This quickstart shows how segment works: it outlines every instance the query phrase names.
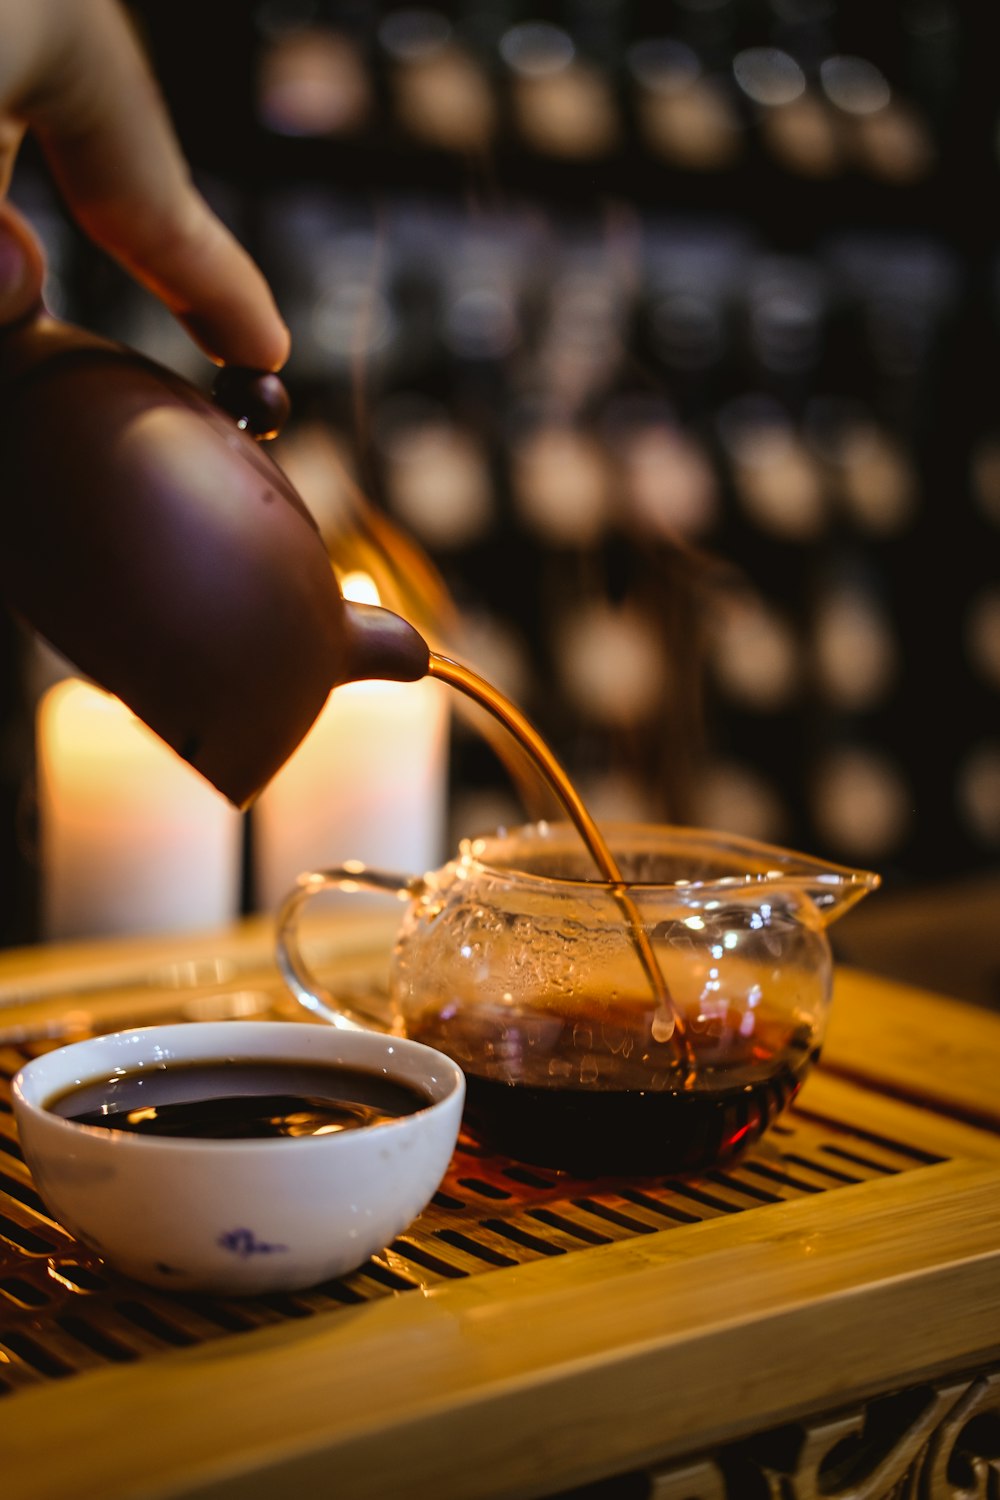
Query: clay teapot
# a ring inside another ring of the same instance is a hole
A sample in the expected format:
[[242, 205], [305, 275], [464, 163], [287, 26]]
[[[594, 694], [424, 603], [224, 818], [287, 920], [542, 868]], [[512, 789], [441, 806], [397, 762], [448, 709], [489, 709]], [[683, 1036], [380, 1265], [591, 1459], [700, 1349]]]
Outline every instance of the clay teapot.
[[255, 371], [223, 370], [213, 400], [163, 366], [39, 310], [0, 331], [0, 591], [9, 605], [81, 671], [118, 696], [165, 741], [239, 807], [246, 806], [299, 744], [335, 685], [363, 678], [415, 680], [427, 671], [428, 647], [415, 629], [387, 610], [344, 602], [317, 526], [285, 475], [254, 438], [273, 436], [288, 407], [279, 378]]

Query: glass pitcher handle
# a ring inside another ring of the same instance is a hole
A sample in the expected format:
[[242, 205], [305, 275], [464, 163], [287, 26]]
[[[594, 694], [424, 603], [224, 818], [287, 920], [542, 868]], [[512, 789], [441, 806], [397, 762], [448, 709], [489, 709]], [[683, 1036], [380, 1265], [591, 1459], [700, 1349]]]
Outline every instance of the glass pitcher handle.
[[333, 995], [310, 969], [301, 951], [298, 928], [302, 909], [309, 900], [326, 890], [338, 890], [347, 894], [371, 891], [393, 895], [403, 902], [415, 899], [424, 889], [423, 878], [383, 872], [357, 865], [345, 865], [325, 870], [302, 873], [280, 908], [277, 919], [276, 954], [277, 965], [284, 981], [298, 1002], [306, 1009], [341, 1029], [372, 1030], [372, 1020], [357, 1013], [347, 1004]]

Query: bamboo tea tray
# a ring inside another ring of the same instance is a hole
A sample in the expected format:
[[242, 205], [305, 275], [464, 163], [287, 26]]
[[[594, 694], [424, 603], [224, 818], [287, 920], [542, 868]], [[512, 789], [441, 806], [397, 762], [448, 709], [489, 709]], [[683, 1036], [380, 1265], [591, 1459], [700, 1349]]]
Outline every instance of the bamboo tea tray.
[[[833, 1020], [822, 1066], [808, 1078], [797, 1105], [739, 1165], [690, 1182], [654, 1179], [579, 1181], [481, 1152], [463, 1138], [441, 1190], [415, 1225], [355, 1274], [302, 1294], [240, 1300], [160, 1295], [115, 1275], [49, 1218], [21, 1158], [8, 1099], [11, 1075], [38, 1050], [102, 1030], [171, 1019], [295, 1015], [270, 959], [271, 925], [257, 921], [205, 938], [26, 949], [0, 956], [0, 1494], [7, 1500], [239, 1500], [333, 1495], [339, 1500], [628, 1495], [667, 1500], [995, 1500], [1000, 1481], [1000, 1016], [846, 968], [838, 973]], [[324, 930], [329, 978], [377, 1001], [383, 982], [390, 932], [380, 916]]]

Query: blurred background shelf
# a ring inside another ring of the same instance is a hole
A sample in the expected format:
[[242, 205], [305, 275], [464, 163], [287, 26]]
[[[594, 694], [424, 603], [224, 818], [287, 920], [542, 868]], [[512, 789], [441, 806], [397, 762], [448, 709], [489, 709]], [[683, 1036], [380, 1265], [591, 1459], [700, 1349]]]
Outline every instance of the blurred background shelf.
[[[289, 0], [132, 5], [201, 188], [263, 264], [291, 326], [294, 420], [276, 451], [329, 529], [357, 520], [357, 498], [415, 538], [441, 575], [459, 610], [447, 642], [526, 707], [600, 816], [642, 816], [727, 827], [881, 870], [887, 889], [845, 930], [909, 971], [956, 943], [990, 1003], [1000, 965], [992, 902], [1000, 865], [1000, 436], [996, 389], [1000, 302], [998, 112], [989, 16], [969, 0], [903, 0], [877, 7], [840, 0], [682, 0], [667, 4], [474, 0], [420, 7]], [[168, 318], [68, 226], [35, 155], [25, 152], [13, 190], [50, 250], [50, 301], [60, 312], [140, 347], [207, 386], [212, 372]], [[31, 729], [38, 668], [32, 649], [8, 623], [0, 663], [4, 908], [0, 942], [31, 941], [37, 932]], [[524, 814], [508, 776], [482, 738], [459, 721], [452, 730], [448, 841]]]

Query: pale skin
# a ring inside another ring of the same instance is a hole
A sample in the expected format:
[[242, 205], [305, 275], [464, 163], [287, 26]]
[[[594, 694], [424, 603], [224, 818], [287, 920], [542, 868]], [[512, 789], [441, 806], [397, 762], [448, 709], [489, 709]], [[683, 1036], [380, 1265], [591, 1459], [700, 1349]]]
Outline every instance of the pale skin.
[[117, 0], [0, 0], [0, 325], [18, 319], [39, 303], [44, 277], [44, 254], [31, 228], [6, 199], [16, 154], [27, 131], [35, 135], [69, 211], [86, 234], [167, 305], [213, 362], [277, 371], [289, 355], [289, 336], [261, 271], [197, 193], [148, 63]]

